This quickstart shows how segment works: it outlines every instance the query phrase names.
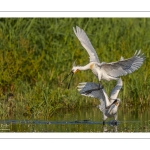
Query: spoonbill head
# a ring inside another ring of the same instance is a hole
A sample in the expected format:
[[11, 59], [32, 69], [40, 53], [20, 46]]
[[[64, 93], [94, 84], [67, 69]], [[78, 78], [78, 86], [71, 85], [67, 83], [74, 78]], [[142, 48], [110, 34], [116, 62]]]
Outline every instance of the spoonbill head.
[[76, 66], [76, 62], [75, 60], [72, 66], [71, 72], [74, 74], [78, 72], [79, 70], [79, 66]]

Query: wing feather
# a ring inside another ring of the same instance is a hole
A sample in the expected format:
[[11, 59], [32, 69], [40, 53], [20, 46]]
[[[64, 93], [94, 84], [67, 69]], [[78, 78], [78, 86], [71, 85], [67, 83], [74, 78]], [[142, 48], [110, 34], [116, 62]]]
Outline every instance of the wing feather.
[[73, 27], [74, 32], [77, 37], [81, 43], [81, 45], [85, 48], [89, 55], [90, 61], [91, 62], [96, 62], [100, 63], [99, 60], [99, 59], [96, 52], [91, 43], [88, 37], [84, 31], [85, 30], [83, 30], [77, 26], [76, 25], [76, 29]]
[[78, 87], [77, 85], [78, 90], [80, 93], [80, 94], [84, 96], [91, 97], [99, 99], [100, 103], [99, 108], [102, 112], [104, 112], [106, 107], [106, 102], [105, 102], [106, 100], [105, 99], [109, 97], [106, 95], [104, 95], [104, 89], [93, 91], [89, 93], [84, 93], [87, 91], [93, 89], [99, 88], [99, 85], [95, 83], [91, 82], [82, 82], [84, 83], [79, 83]]
[[116, 62], [108, 63], [104, 63], [101, 65], [101, 69], [102, 69], [109, 75], [113, 77], [117, 77], [122, 76], [129, 74], [133, 72], [139, 68], [140, 68], [143, 63], [145, 59], [145, 58], [144, 54], [140, 54], [140, 51], [137, 52], [136, 50], [136, 52], [133, 57], [132, 57], [128, 59], [121, 59], [120, 61]]

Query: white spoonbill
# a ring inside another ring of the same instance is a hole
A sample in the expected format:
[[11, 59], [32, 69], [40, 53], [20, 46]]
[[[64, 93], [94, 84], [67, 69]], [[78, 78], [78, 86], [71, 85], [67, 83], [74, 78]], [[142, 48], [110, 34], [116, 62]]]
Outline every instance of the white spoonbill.
[[97, 54], [84, 30], [83, 30], [77, 26], [75, 30], [75, 28], [73, 28], [75, 34], [81, 43], [81, 44], [86, 50], [89, 55], [90, 62], [87, 65], [83, 66], [76, 66], [74, 62], [71, 73], [74, 74], [80, 70], [86, 70], [91, 69], [94, 74], [95, 74], [99, 81], [102, 79], [109, 81], [112, 80], [118, 80], [118, 77], [123, 76], [124, 76], [133, 72], [139, 68], [140, 68], [143, 63], [145, 58], [144, 53], [140, 54], [141, 50], [135, 52], [135, 53], [131, 58], [127, 59], [120, 59], [119, 61], [115, 62], [108, 63], [102, 62], [99, 61]]
[[117, 124], [117, 113], [118, 107], [120, 103], [120, 99], [118, 97], [119, 92], [122, 87], [123, 83], [121, 78], [119, 78], [116, 85], [111, 92], [110, 97], [111, 98], [109, 98], [104, 89], [100, 84], [100, 88], [101, 89], [97, 89], [99, 88], [99, 84], [98, 84], [91, 82], [87, 82], [79, 83], [79, 85], [77, 87], [80, 94], [85, 96], [92, 97], [99, 99], [100, 103], [99, 108], [101, 112], [102, 110], [103, 116], [103, 125], [105, 124], [105, 120], [109, 117], [109, 118], [114, 117], [114, 122], [116, 126]]

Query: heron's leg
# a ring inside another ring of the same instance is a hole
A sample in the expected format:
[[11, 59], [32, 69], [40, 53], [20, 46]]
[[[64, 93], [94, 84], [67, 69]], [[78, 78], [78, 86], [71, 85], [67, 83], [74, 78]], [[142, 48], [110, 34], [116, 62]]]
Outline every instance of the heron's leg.
[[100, 81], [98, 81], [99, 85], [99, 89], [101, 86], [101, 85]]
[[117, 122], [118, 121], [114, 120], [114, 125], [117, 126]]
[[117, 112], [114, 116], [114, 125], [117, 126]]
[[104, 89], [104, 87], [100, 81], [99, 82], [99, 89]]
[[103, 120], [103, 127], [105, 124], [105, 120]]

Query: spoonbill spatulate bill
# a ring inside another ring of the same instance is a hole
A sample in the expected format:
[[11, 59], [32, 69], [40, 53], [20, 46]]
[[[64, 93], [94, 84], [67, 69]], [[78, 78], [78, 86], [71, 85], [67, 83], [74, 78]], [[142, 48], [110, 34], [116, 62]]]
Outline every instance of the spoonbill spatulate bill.
[[84, 31], [84, 30], [78, 27], [78, 26], [75, 28], [73, 28], [75, 34], [79, 40], [81, 44], [85, 49], [87, 52], [89, 56], [89, 62], [87, 65], [83, 66], [76, 66], [74, 62], [74, 64], [72, 68], [71, 73], [74, 74], [79, 71], [82, 70], [86, 70], [91, 69], [94, 74], [98, 79], [99, 81], [103, 80], [101, 79], [109, 81], [112, 80], [119, 80], [117, 79], [121, 76], [124, 76], [133, 72], [139, 68], [140, 68], [143, 63], [145, 58], [144, 53], [141, 54], [141, 50], [135, 52], [135, 53], [131, 58], [125, 59], [121, 58], [119, 61], [108, 63], [104, 62], [100, 62], [96, 52], [91, 43], [88, 37]]
[[[91, 97], [99, 99], [100, 103], [99, 108], [100, 110], [103, 114], [103, 125], [105, 124], [105, 120], [108, 118], [109, 118], [113, 117], [115, 125], [117, 124], [117, 115], [118, 107], [120, 103], [120, 99], [118, 97], [119, 92], [123, 85], [122, 79], [120, 78], [119, 78], [116, 85], [112, 90], [109, 98], [101, 84], [99, 89], [99, 84], [98, 84], [91, 82], [87, 82], [79, 83], [79, 86], [78, 84], [77, 88], [81, 95], [89, 97]], [[96, 90], [93, 90], [94, 89]]]

